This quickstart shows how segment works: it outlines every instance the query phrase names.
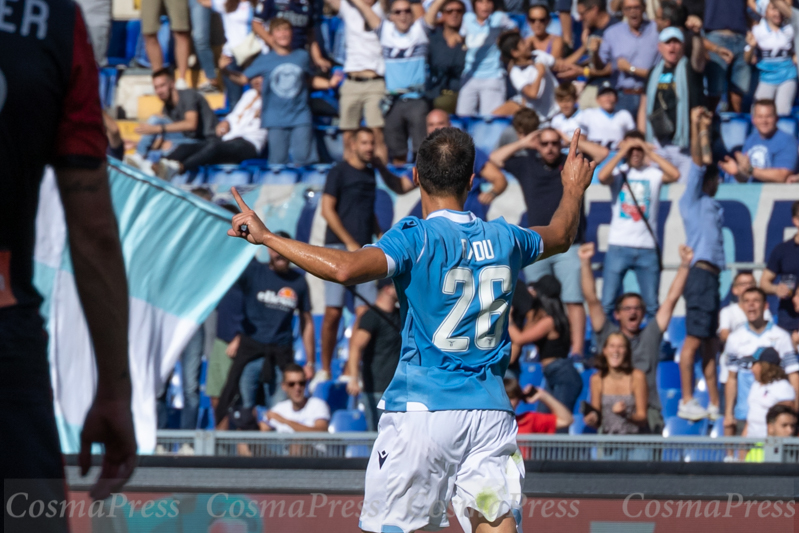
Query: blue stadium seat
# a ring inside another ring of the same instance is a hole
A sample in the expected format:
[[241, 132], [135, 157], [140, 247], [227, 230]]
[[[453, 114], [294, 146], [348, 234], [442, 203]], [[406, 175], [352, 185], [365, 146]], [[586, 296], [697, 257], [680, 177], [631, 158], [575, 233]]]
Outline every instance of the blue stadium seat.
[[663, 433], [663, 437], [676, 436], [705, 436], [708, 434], [709, 424], [706, 419], [700, 421], [694, 422], [674, 416], [666, 417]]
[[127, 22], [126, 31], [125, 54], [125, 64], [130, 63], [136, 55], [139, 42], [142, 39], [141, 34], [141, 21], [138, 19], [134, 19]]
[[724, 420], [723, 415], [715, 420], [710, 422], [710, 437], [714, 438], [723, 437], [725, 436], [724, 430], [724, 426], [723, 422]]
[[332, 414], [341, 409], [347, 409], [349, 398], [346, 388], [346, 383], [341, 382], [337, 382], [330, 380], [318, 384], [312, 396], [322, 399], [327, 403]]
[[507, 13], [507, 14], [520, 30], [527, 25], [526, 13]]
[[367, 425], [364, 413], [357, 409], [340, 409], [332, 414], [329, 426], [329, 432], [333, 433], [348, 432], [363, 432], [367, 431]]
[[676, 352], [680, 351], [686, 336], [686, 327], [685, 316], [680, 317], [674, 317], [670, 320], [665, 337], [672, 346]]
[[681, 398], [681, 390], [678, 388], [659, 389], [659, 395], [662, 407], [662, 414], [664, 418], [676, 416]]
[[201, 365], [200, 386], [200, 402], [198, 414], [198, 420], [197, 427], [200, 429], [209, 430], [213, 430], [215, 426], [214, 411], [209, 397], [206, 393], [206, 389], [208, 366], [208, 360], [204, 358]]
[[467, 132], [469, 131], [469, 117], [462, 117], [455, 115], [450, 115], [450, 120], [451, 126]]
[[300, 182], [319, 189], [323, 188], [327, 178], [327, 175], [332, 167], [330, 164], [320, 164], [307, 167], [303, 170], [300, 180]]
[[591, 376], [598, 371], [595, 369], [588, 369], [581, 372], [581, 376], [583, 384], [583, 388], [574, 405], [573, 414], [578, 415], [581, 413], [582, 401], [590, 401], [590, 384]]
[[268, 185], [293, 185], [298, 182], [301, 174], [300, 170], [292, 167], [280, 166], [272, 166], [270, 167], [254, 167], [254, 174], [253, 183]]
[[521, 374], [519, 380], [520, 385], [523, 389], [529, 385], [532, 385], [536, 387], [540, 387], [544, 378], [542, 365], [539, 363], [526, 363], [521, 365]]
[[787, 116], [785, 117], [780, 117], [778, 120], [777, 127], [781, 130], [795, 138], [796, 138], [799, 130], [797, 123], [797, 119], [794, 117]]
[[693, 391], [693, 397], [699, 402], [702, 407], [707, 408], [709, 401], [709, 395], [707, 390], [697, 390], [699, 389]]
[[237, 165], [217, 165], [204, 167], [205, 175], [204, 183], [208, 184], [227, 185], [245, 185], [253, 182], [253, 172], [251, 168], [244, 168]]
[[109, 39], [109, 45], [107, 51], [107, 64], [110, 66], [123, 65], [127, 65], [129, 60], [126, 56], [127, 40], [127, 31], [128, 21], [117, 21], [113, 20], [111, 24]]
[[108, 67], [100, 69], [99, 91], [100, 93], [101, 102], [104, 108], [112, 107], [114, 103], [116, 86], [118, 77], [118, 71], [116, 68]]
[[670, 361], [663, 361], [658, 364], [657, 373], [657, 384], [658, 390], [673, 389], [680, 389], [680, 375], [679, 366], [676, 362]]
[[720, 113], [721, 123], [721, 129], [720, 129], [722, 140], [727, 151], [731, 151], [735, 149], [739, 149], [744, 143], [749, 133], [751, 126], [751, 121], [749, 115], [743, 115], [732, 113]]
[[468, 131], [473, 138], [475, 142], [476, 147], [489, 154], [496, 148], [501, 134], [511, 123], [511, 117], [496, 117], [489, 116], [485, 117], [474, 117], [469, 120], [469, 127]]
[[517, 406], [515, 411], [517, 415], [520, 415], [529, 412], [537, 412], [538, 402], [532, 403], [521, 401]]
[[332, 360], [331, 365], [331, 377], [335, 380], [344, 373], [347, 365], [347, 360], [345, 359], [337, 358]]

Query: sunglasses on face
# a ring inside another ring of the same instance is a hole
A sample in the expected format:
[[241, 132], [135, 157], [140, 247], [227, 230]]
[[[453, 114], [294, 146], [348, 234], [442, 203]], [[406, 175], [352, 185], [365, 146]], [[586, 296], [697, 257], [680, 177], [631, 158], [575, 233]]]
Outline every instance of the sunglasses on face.
[[288, 388], [292, 388], [296, 386], [305, 387], [307, 382], [304, 380], [300, 381], [289, 381], [285, 382], [285, 384]]
[[540, 140], [539, 145], [543, 147], [548, 146], [558, 146], [560, 145], [560, 141], [541, 141]]
[[638, 5], [639, 6], [629, 6], [623, 7], [622, 11], [626, 12], [637, 11], [641, 11], [643, 10], [642, 6]]
[[546, 23], [548, 19], [546, 18], [531, 18], [529, 16], [527, 20], [531, 23]]
[[628, 306], [620, 308], [620, 311], [625, 312], [640, 311], [644, 309], [640, 306]]
[[464, 14], [464, 10], [463, 9], [455, 8], [451, 9], [442, 10], [444, 14]]
[[392, 13], [394, 15], [400, 15], [407, 14], [411, 14], [411, 9], [405, 9], [401, 10], [393, 10]]

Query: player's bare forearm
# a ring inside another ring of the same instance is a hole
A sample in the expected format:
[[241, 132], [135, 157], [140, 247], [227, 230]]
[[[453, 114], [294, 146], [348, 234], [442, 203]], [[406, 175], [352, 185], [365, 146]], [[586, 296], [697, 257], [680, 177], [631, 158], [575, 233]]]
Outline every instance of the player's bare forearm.
[[70, 249], [77, 288], [93, 343], [98, 373], [98, 398], [130, 401], [131, 389], [128, 358], [128, 289], [117, 225], [111, 202], [109, 185], [105, 165], [94, 170], [80, 169], [57, 169], [57, 177], [68, 230]]

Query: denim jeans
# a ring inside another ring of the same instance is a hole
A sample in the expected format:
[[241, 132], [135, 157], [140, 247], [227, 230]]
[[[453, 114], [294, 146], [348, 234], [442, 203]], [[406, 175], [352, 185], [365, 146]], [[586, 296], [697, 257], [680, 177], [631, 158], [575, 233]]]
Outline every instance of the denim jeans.
[[251, 408], [256, 405], [258, 388], [259, 384], [263, 387], [265, 402], [267, 408], [272, 408], [277, 403], [287, 398], [281, 386], [283, 376], [281, 370], [276, 366], [274, 370], [274, 377], [270, 383], [260, 383], [261, 371], [264, 360], [263, 356], [250, 362], [245, 366], [239, 381], [239, 389], [243, 408]]
[[714, 31], [707, 34], [707, 39], [714, 44], [730, 50], [734, 55], [733, 62], [728, 65], [717, 53], [709, 53], [710, 60], [707, 64], [705, 71], [707, 79], [707, 91], [709, 96], [718, 97], [723, 94], [728, 82], [732, 85], [729, 89], [743, 95], [747, 94], [749, 90], [752, 76], [752, 67], [744, 60], [744, 49], [746, 45], [745, 35], [731, 35]]
[[286, 128], [269, 128], [269, 134], [267, 140], [269, 151], [268, 155], [269, 165], [285, 165], [289, 163], [289, 155], [291, 151], [291, 162], [296, 166], [303, 166], [316, 163], [318, 158], [313, 131], [313, 126], [309, 124]]
[[619, 89], [617, 103], [615, 107], [616, 111], [622, 110], [626, 110], [632, 114], [633, 118], [637, 117], [641, 98], [641, 95], [637, 94], [627, 94], [620, 90]]
[[384, 393], [382, 392], [361, 392], [361, 396], [364, 406], [364, 414], [366, 419], [368, 431], [377, 431], [379, 420], [384, 410], [376, 408]]
[[[244, 87], [235, 83], [223, 72], [222, 75], [222, 79], [226, 96], [228, 109], [232, 110], [240, 99], [244, 91]], [[231, 63], [226, 69], [235, 72], [241, 72], [242, 70], [236, 62], [234, 57]]]
[[198, 61], [206, 76], [210, 80], [216, 79], [214, 55], [210, 45], [211, 23], [212, 10], [199, 3], [198, 0], [189, 0], [189, 4], [192, 32], [192, 38]]
[[[181, 368], [181, 379], [184, 401], [184, 405], [181, 411], [181, 418], [180, 429], [195, 430], [197, 425], [200, 397], [200, 379], [204, 341], [204, 328], [202, 325], [190, 339], [180, 356]], [[169, 383], [167, 380], [158, 396], [156, 404], [158, 428], [163, 430], [168, 424], [168, 416], [167, 393]]]
[[[573, 411], [577, 400], [582, 391], [583, 385], [582, 379], [570, 359], [556, 359], [544, 367], [543, 371], [546, 382], [546, 390], [557, 400], [564, 405], [571, 412]], [[548, 413], [549, 409], [541, 403], [539, 403], [538, 411]]]
[[[181, 132], [169, 132], [163, 135], [159, 134], [150, 134], [142, 135], [136, 149], [137, 153], [144, 157], [159, 137], [163, 137], [163, 141], [170, 141], [173, 146], [179, 144], [196, 142], [196, 140], [187, 137]], [[147, 124], [154, 125], [167, 125], [172, 123], [173, 121], [167, 117], [158, 115], [153, 115], [147, 120]]]
[[631, 270], [635, 273], [639, 287], [639, 292], [644, 301], [646, 308], [646, 317], [652, 320], [658, 308], [658, 294], [660, 282], [660, 269], [656, 250], [648, 248], [638, 248], [609, 245], [605, 258], [603, 273], [604, 280], [602, 298], [602, 304], [606, 314], [611, 317], [615, 309], [616, 299], [622, 292], [624, 278], [627, 272]]

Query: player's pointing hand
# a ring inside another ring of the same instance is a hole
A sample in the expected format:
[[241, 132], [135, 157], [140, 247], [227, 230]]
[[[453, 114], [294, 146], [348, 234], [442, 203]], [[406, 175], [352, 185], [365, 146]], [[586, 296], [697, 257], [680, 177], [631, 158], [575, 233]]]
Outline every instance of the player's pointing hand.
[[264, 224], [254, 211], [248, 207], [238, 192], [235, 187], [231, 187], [231, 192], [241, 212], [233, 216], [232, 221], [232, 228], [227, 231], [229, 236], [243, 238], [253, 244], [262, 244], [265, 237], [270, 233]]
[[590, 162], [582, 155], [577, 153], [581, 132], [578, 127], [574, 132], [570, 145], [569, 153], [562, 172], [562, 178], [564, 190], [582, 196], [590, 184], [596, 167], [596, 162]]

